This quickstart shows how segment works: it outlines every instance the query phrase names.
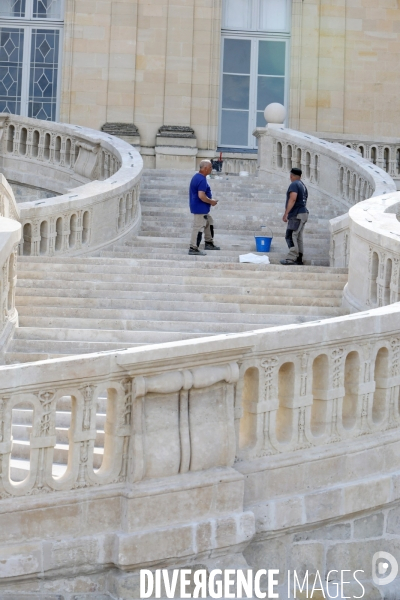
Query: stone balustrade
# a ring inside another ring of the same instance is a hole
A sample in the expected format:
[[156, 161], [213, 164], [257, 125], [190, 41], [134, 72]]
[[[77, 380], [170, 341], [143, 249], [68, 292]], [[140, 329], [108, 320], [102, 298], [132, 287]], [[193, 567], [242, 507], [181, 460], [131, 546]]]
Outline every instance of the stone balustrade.
[[[257, 543], [289, 532], [313, 529], [367, 511], [388, 510], [400, 499], [398, 454], [400, 443], [400, 310], [397, 303], [400, 244], [396, 213], [399, 200], [391, 177], [351, 150], [280, 127], [259, 130], [259, 176], [284, 181], [291, 166], [302, 166], [311, 193], [332, 198], [349, 210], [340, 225], [348, 234], [349, 280], [344, 297], [362, 305], [365, 294], [370, 294], [369, 311], [309, 323], [25, 364], [0, 367], [0, 490], [4, 544], [0, 546], [3, 572], [18, 578], [36, 577], [62, 579], [115, 567], [113, 585], [118, 597], [137, 598], [134, 583], [124, 580], [124, 572], [155, 564], [180, 565], [240, 554], [251, 541], [250, 552], [257, 552]], [[14, 476], [12, 428], [14, 410], [22, 410], [33, 416], [28, 435], [29, 464], [24, 478]], [[56, 415], [66, 403], [72, 409], [67, 432], [67, 466], [61, 473], [57, 468]], [[106, 396], [103, 453], [95, 455], [97, 435], [96, 409]], [[13, 562], [15, 554], [21, 557], [16, 568]], [[46, 528], [35, 527], [45, 519]]]
[[139, 189], [143, 162], [137, 150], [119, 138], [100, 132], [77, 126], [68, 125], [10, 115], [0, 115], [0, 167], [10, 181], [53, 191], [58, 195], [38, 201], [17, 204], [23, 233], [19, 250], [20, 254], [35, 256], [41, 255], [50, 256], [61, 254], [77, 255], [100, 248], [139, 228], [140, 217]]
[[[0, 368], [0, 493], [3, 511], [12, 510], [20, 521], [28, 509], [32, 523], [46, 510], [46, 540], [59, 535], [58, 513], [71, 513], [69, 491], [79, 507], [83, 501], [91, 518], [88, 522], [74, 517], [71, 526], [86, 565], [96, 544], [98, 567], [111, 563], [124, 570], [176, 557], [182, 551], [185, 558], [216, 550], [233, 553], [249, 542], [255, 532], [283, 530], [292, 524], [306, 525], [378, 505], [390, 504], [394, 500], [392, 479], [398, 476], [397, 448], [400, 443], [400, 312], [396, 305], [372, 311], [318, 322], [153, 346]], [[20, 408], [33, 415], [29, 438], [30, 463], [25, 480], [12, 481], [12, 412]], [[56, 416], [58, 407], [67, 397], [72, 407], [68, 438], [68, 466], [61, 476], [53, 471], [56, 452]], [[22, 524], [23, 546], [12, 547], [12, 552], [33, 553], [28, 543], [49, 561], [38, 570], [53, 577], [57, 542], [35, 541], [33, 533]], [[98, 464], [94, 459], [97, 402], [107, 395], [103, 456]], [[332, 461], [354, 461], [361, 466], [350, 471], [331, 468]], [[373, 458], [378, 450], [387, 453], [385, 468]], [[365, 477], [380, 493], [365, 495]], [[32, 563], [28, 563], [18, 574], [29, 575]], [[331, 501], [316, 505], [316, 494]], [[351, 484], [351, 510], [349, 503], [347, 485]], [[7, 556], [7, 549], [0, 546], [0, 556]], [[78, 567], [68, 553], [71, 569]], [[118, 509], [123, 498], [125, 509]]]
[[[140, 481], [221, 467], [232, 467], [237, 460], [247, 460], [357, 439], [361, 435], [373, 435], [396, 428], [400, 437], [400, 408], [397, 400], [400, 388], [400, 314], [395, 306], [389, 311], [339, 318], [298, 326], [273, 328], [261, 331], [137, 349], [46, 361], [39, 363], [0, 368], [0, 384], [3, 396], [0, 426], [2, 441], [0, 456], [2, 464], [1, 493], [4, 497], [96, 486], [103, 484]], [[34, 416], [30, 438], [31, 453], [29, 473], [23, 482], [12, 482], [9, 471], [12, 436], [12, 410], [20, 403], [30, 406]], [[68, 397], [73, 405], [69, 437], [68, 470], [60, 477], [52, 475], [57, 402]], [[93, 466], [93, 451], [96, 434], [96, 406], [103, 392], [108, 398], [103, 460], [100, 468]], [[182, 365], [178, 371], [171, 363]]]
[[344, 134], [337, 134], [318, 132], [313, 135], [328, 141], [341, 144], [359, 153], [362, 157], [367, 159], [390, 175], [394, 179], [399, 189], [400, 181], [400, 140], [396, 138], [374, 136], [373, 138], [364, 135]]
[[[350, 222], [348, 209], [368, 198], [375, 198], [379, 196], [395, 192], [396, 184], [387, 173], [354, 150], [340, 144], [331, 142], [285, 128], [281, 125], [270, 125], [265, 128], [257, 128], [253, 134], [259, 139], [259, 176], [266, 178], [273, 176], [286, 176], [292, 167], [302, 168], [304, 180], [314, 196], [327, 197], [334, 200], [346, 210], [344, 214], [330, 221], [331, 238], [330, 255], [331, 266], [340, 267], [349, 267], [350, 247]], [[381, 304], [365, 304], [357, 304], [357, 309], [380, 305]], [[352, 276], [350, 272], [349, 283]]]

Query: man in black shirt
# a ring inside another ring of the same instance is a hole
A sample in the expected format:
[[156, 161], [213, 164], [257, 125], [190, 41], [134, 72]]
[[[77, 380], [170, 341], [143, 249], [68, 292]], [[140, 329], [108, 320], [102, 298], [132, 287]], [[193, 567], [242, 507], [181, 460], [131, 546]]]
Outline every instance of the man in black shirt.
[[282, 220], [287, 224], [287, 228], [285, 237], [289, 250], [287, 257], [279, 262], [285, 265], [303, 265], [303, 233], [305, 224], [308, 219], [308, 211], [306, 207], [308, 196], [307, 188], [301, 180], [302, 171], [298, 168], [292, 168], [290, 174], [291, 183], [287, 191], [285, 210]]

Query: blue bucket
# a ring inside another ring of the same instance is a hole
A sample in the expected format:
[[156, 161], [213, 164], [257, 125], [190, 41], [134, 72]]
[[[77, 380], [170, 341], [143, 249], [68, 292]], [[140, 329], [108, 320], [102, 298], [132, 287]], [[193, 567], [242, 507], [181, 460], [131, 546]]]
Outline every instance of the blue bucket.
[[260, 236], [253, 236], [255, 237], [256, 247], [257, 252], [268, 252], [270, 251], [271, 243], [273, 238], [272, 237]]

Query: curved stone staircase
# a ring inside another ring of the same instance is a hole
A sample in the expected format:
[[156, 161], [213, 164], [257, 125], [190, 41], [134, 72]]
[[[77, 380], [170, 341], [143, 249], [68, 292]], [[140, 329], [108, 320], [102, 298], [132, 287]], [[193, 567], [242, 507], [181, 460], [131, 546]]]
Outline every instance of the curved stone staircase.
[[[188, 256], [188, 249], [192, 219], [188, 209], [187, 190], [190, 175], [186, 172], [148, 171], [143, 175], [141, 196], [142, 226], [139, 237], [125, 240], [93, 256], [81, 258], [19, 257], [16, 301], [20, 324], [6, 354], [6, 363], [25, 362], [76, 354], [111, 350], [219, 334], [226, 334], [338, 316], [347, 313], [341, 306], [342, 291], [347, 279], [347, 270], [327, 267], [329, 245], [328, 220], [343, 213], [345, 208], [311, 197], [309, 203], [311, 215], [305, 231], [306, 267], [283, 267], [278, 262], [287, 252], [284, 237], [285, 227], [281, 219], [286, 186], [263, 183], [255, 178], [221, 177], [211, 181], [214, 198], [219, 199], [219, 206], [213, 210], [217, 242], [223, 250], [210, 252], [204, 257]], [[13, 410], [12, 478], [17, 481], [25, 478], [29, 459], [30, 410], [22, 405]], [[64, 398], [57, 406], [56, 473], [61, 474], [65, 468], [68, 446], [67, 433], [71, 416], [71, 398]], [[239, 254], [255, 252], [254, 233], [259, 232], [262, 224], [270, 227], [274, 235], [270, 255], [271, 265], [239, 264]], [[105, 405], [98, 404], [98, 437], [96, 441], [97, 463], [101, 464], [104, 433]]]

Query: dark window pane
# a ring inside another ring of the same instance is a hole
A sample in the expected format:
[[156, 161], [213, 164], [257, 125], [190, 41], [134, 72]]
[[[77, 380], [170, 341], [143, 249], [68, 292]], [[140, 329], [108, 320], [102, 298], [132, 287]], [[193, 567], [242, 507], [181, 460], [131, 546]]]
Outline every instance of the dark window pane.
[[257, 116], [256, 127], [265, 127], [266, 125], [266, 121], [264, 116], [264, 112], [263, 111], [261, 112], [257, 112]]
[[228, 111], [222, 110], [221, 131], [221, 144], [234, 147], [237, 146], [248, 146], [248, 117], [249, 113], [246, 111]]
[[267, 105], [274, 102], [284, 104], [284, 78], [278, 77], [262, 77], [258, 76], [257, 97], [257, 110], [264, 110]]
[[260, 41], [259, 44], [258, 73], [264, 75], [279, 75], [283, 76], [285, 73], [285, 42], [265, 41]]
[[245, 110], [249, 109], [249, 94], [250, 78], [249, 76], [235, 75], [223, 75], [222, 108], [243, 109]]
[[247, 40], [225, 39], [224, 44], [223, 73], [237, 73], [250, 74], [250, 63], [251, 41]]

